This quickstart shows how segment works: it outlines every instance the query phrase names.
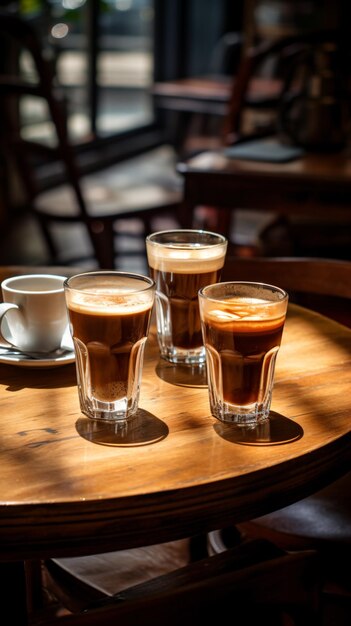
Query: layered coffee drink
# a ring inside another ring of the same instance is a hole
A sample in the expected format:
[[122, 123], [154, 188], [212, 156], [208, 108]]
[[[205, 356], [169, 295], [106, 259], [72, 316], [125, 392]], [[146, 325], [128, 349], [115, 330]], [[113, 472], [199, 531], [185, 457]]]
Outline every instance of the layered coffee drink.
[[130, 367], [140, 347], [140, 342], [144, 341], [147, 335], [150, 316], [150, 307], [145, 308], [145, 305], [136, 305], [132, 307], [114, 302], [107, 302], [102, 295], [100, 306], [91, 311], [83, 296], [81, 302], [72, 304], [69, 308], [69, 315], [71, 324], [74, 331], [74, 341], [80, 345], [82, 352], [86, 353], [89, 364], [91, 392], [96, 399], [108, 402], [112, 402], [121, 398], [128, 394], [128, 386], [133, 385], [133, 380], [129, 375]]
[[172, 270], [167, 271], [154, 268], [150, 265], [150, 271], [151, 277], [155, 280], [158, 292], [163, 294], [168, 299], [172, 342], [175, 347], [190, 350], [202, 346], [201, 326], [200, 322], [198, 306], [198, 292], [200, 288], [208, 284], [211, 284], [219, 281], [221, 267], [216, 267], [220, 261], [217, 259], [212, 265], [212, 272], [210, 263], [204, 268], [209, 271], [202, 271], [204, 267], [198, 267], [199, 264], [195, 262], [192, 273], [185, 273], [177, 270], [176, 264]]
[[[66, 291], [67, 305], [77, 361], [78, 384], [81, 396], [81, 404], [83, 412], [98, 419], [118, 419], [118, 415], [133, 414], [137, 408], [141, 370], [144, 346], [148, 332], [153, 301], [154, 283], [148, 278], [114, 272], [110, 272], [101, 277], [101, 283], [92, 279], [80, 282], [79, 286]], [[96, 272], [85, 275], [91, 277], [100, 274]]]
[[[213, 375], [217, 380], [221, 375], [223, 390], [223, 400], [228, 403], [246, 405], [261, 401], [266, 388], [271, 368], [272, 359], [274, 359], [280, 345], [285, 319], [285, 314], [272, 319], [267, 319], [259, 313], [260, 305], [264, 304], [264, 300], [252, 299], [249, 303], [242, 300], [234, 300], [227, 304], [231, 309], [235, 308], [235, 314], [225, 308], [212, 311], [204, 315], [204, 330], [205, 344], [212, 353], [216, 353]], [[255, 312], [255, 304], [258, 304], [258, 311]]]
[[[286, 313], [287, 297], [284, 291], [271, 287], [270, 293], [263, 284], [254, 289], [250, 287], [250, 283], [224, 283], [216, 290], [204, 289], [205, 297], [199, 296], [201, 312], [203, 338], [206, 349], [209, 385], [211, 389], [212, 407], [214, 414], [225, 421], [240, 421], [240, 416], [245, 424], [268, 417], [271, 398], [276, 357], [281, 343]], [[235, 292], [233, 285], [239, 285]], [[224, 285], [228, 285], [227, 294]]]
[[198, 301], [198, 291], [202, 287], [219, 281], [222, 267], [224, 263], [226, 250], [226, 239], [219, 235], [197, 231], [172, 231], [178, 235], [171, 235], [169, 230], [164, 233], [156, 233], [147, 238], [147, 251], [150, 274], [156, 283], [157, 320], [159, 342], [162, 356], [173, 362], [184, 362], [194, 363], [203, 361], [205, 357], [202, 338]]

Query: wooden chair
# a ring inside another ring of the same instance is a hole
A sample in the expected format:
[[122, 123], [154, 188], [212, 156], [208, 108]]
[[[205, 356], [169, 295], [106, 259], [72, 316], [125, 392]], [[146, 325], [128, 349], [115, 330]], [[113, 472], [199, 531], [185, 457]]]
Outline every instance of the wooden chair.
[[[313, 68], [307, 66], [311, 62], [310, 57], [314, 55], [322, 55], [326, 44], [328, 51], [336, 49], [334, 61], [325, 60], [325, 64], [329, 63], [328, 68], [317, 68], [321, 71], [320, 80], [328, 75], [330, 83], [328, 86], [330, 98], [337, 97], [333, 90], [339, 88], [338, 80], [347, 80], [349, 52], [345, 38], [338, 29], [329, 30], [313, 30], [309, 32], [281, 37], [273, 41], [263, 41], [245, 50], [238, 67], [234, 81], [228, 106], [222, 129], [222, 140], [224, 145], [229, 145], [258, 136], [275, 135], [279, 133], [284, 134], [281, 122], [283, 105], [286, 101], [301, 95], [306, 88], [306, 82], [309, 77], [309, 72], [313, 73]], [[268, 64], [272, 66], [270, 73], [280, 81], [280, 92], [255, 100], [249, 97], [252, 84], [258, 76], [268, 72], [265, 68]], [[255, 122], [246, 128], [244, 117], [248, 108], [258, 108], [269, 109], [272, 114], [266, 126], [255, 128]], [[333, 71], [340, 73], [333, 77]], [[343, 93], [346, 99], [347, 90]], [[321, 97], [316, 93], [315, 98]], [[335, 119], [334, 124], [339, 120]]]
[[[316, 110], [336, 129], [338, 122], [337, 104], [333, 85], [342, 82], [345, 87], [341, 107], [347, 113], [349, 97], [347, 93], [349, 48], [336, 30], [312, 32], [298, 36], [285, 37], [273, 42], [264, 42], [250, 48], [243, 54], [233, 81], [227, 112], [222, 125], [219, 144], [215, 150], [199, 153], [195, 158], [185, 159], [178, 164], [178, 170], [184, 177], [184, 212], [193, 225], [220, 231], [236, 244], [234, 218], [244, 212], [258, 210], [257, 225], [251, 253], [268, 255], [335, 256], [336, 243], [340, 243], [340, 256], [347, 258], [349, 220], [330, 209], [329, 215], [319, 216], [318, 202], [323, 208], [336, 201], [334, 195], [326, 194], [318, 201], [312, 193], [306, 193], [298, 189], [282, 193], [274, 207], [270, 202], [263, 208], [260, 174], [266, 174], [273, 187], [284, 176], [285, 160], [294, 157], [285, 151], [298, 148], [296, 158], [302, 158], [310, 151], [325, 152], [331, 132], [321, 132], [322, 123], [318, 124], [319, 136], [315, 146], [296, 145], [295, 139], [288, 134], [284, 121], [289, 117], [286, 112], [291, 102], [303, 102], [306, 88], [305, 58], [318, 54], [327, 45], [338, 50], [340, 76], [334, 77], [332, 71], [328, 69], [330, 95], [327, 107], [321, 97], [321, 107], [313, 109], [315, 119], [320, 119]], [[273, 63], [280, 81], [280, 91], [271, 98], [259, 98], [256, 103], [248, 97], [257, 77], [263, 72], [262, 67], [269, 62]], [[318, 158], [311, 164], [311, 171], [317, 179], [320, 175]], [[197, 186], [203, 190], [203, 197], [200, 201], [195, 197]], [[200, 210], [194, 203], [204, 205], [208, 197], [206, 210]], [[344, 143], [348, 134], [346, 121], [343, 136]], [[307, 213], [302, 214], [301, 206], [305, 200]], [[246, 151], [246, 156], [234, 152], [240, 148]], [[234, 185], [234, 190], [229, 186], [233, 170]], [[245, 177], [246, 169], [251, 178], [248, 183]], [[240, 176], [243, 171], [241, 195]], [[257, 183], [255, 179], [256, 168], [258, 172]], [[287, 163], [287, 170], [294, 163]], [[255, 193], [258, 197], [255, 207]], [[260, 163], [261, 158], [268, 163]], [[263, 139], [269, 140], [262, 144]]]
[[[329, 486], [306, 498], [287, 507], [238, 526], [244, 536], [266, 538], [286, 550], [316, 549], [320, 553], [324, 580], [325, 601], [329, 604], [345, 604], [345, 613], [351, 609], [351, 581], [348, 564], [351, 556], [351, 471]], [[256, 280], [276, 284], [288, 290], [292, 300], [331, 317], [351, 327], [351, 262], [324, 259], [288, 258], [258, 258], [248, 259], [228, 258], [222, 276], [222, 280]]]
[[[252, 626], [260, 620], [273, 626], [284, 626], [287, 622], [293, 626], [316, 626], [320, 617], [319, 606], [319, 595], [320, 587], [318, 569], [318, 558], [312, 550], [290, 555], [266, 541], [249, 540], [221, 554], [201, 559], [163, 575], [147, 580], [135, 586], [123, 588], [113, 595], [91, 593], [93, 589], [85, 588], [85, 599], [81, 594], [79, 603], [75, 605], [74, 610], [63, 610], [63, 603], [48, 605], [32, 616], [33, 622], [45, 626], [88, 626], [104, 624], [104, 626], [120, 623], [125, 626], [139, 624], [162, 625], [166, 623], [171, 625], [190, 624], [198, 626], [225, 619], [227, 615], [233, 615], [234, 622], [240, 626]], [[49, 590], [62, 602], [71, 599], [77, 583], [68, 578], [64, 583], [50, 562], [44, 564], [44, 582]]]
[[[281, 38], [277, 42], [265, 41], [257, 45], [247, 47], [242, 33], [227, 33], [219, 39], [213, 51], [208, 75], [191, 77], [156, 83], [153, 90], [157, 105], [178, 114], [178, 120], [173, 133], [178, 151], [184, 159], [193, 153], [230, 144], [245, 139], [247, 135], [254, 136], [264, 136], [276, 130], [275, 119], [285, 87], [285, 73], [291, 58], [306, 45], [301, 37], [295, 36]], [[318, 36], [313, 34], [311, 40]], [[247, 123], [247, 113], [250, 119]], [[228, 56], [231, 61], [227, 62]]]
[[[25, 196], [20, 203], [38, 220], [48, 247], [52, 262], [60, 262], [58, 246], [53, 233], [53, 225], [66, 225], [66, 237], [77, 223], [81, 225], [90, 248], [89, 253], [97, 262], [100, 267], [114, 267], [117, 250], [115, 246], [116, 225], [121, 224], [121, 219], [140, 219], [145, 234], [151, 230], [150, 221], [153, 216], [168, 213], [176, 219], [181, 196], [172, 156], [165, 150], [149, 152], [147, 156], [131, 159], [128, 165], [121, 163], [120, 167], [107, 170], [82, 178], [76, 156], [68, 135], [64, 103], [51, 65], [43, 53], [42, 47], [31, 24], [15, 15], [1, 11], [0, 16], [0, 30], [2, 45], [6, 46], [6, 57], [2, 63], [3, 71], [0, 76], [0, 106], [1, 120], [0, 149], [2, 165], [7, 168], [8, 202], [7, 210], [11, 213], [12, 207], [10, 197], [19, 191]], [[21, 104], [28, 95], [46, 106], [49, 121], [55, 133], [55, 146], [27, 139], [21, 121]], [[61, 184], [46, 190], [41, 186], [37, 176], [40, 166], [55, 163]], [[18, 68], [20, 55], [24, 51], [33, 60], [33, 69], [29, 79], [22, 76]], [[73, 242], [70, 258], [60, 260], [66, 263], [80, 262], [81, 258], [77, 254], [77, 243]], [[165, 177], [154, 173], [164, 171], [167, 158], [170, 164]], [[154, 158], [154, 169], [150, 170], [150, 164]]]
[[350, 280], [351, 262], [347, 261], [330, 259], [298, 257], [266, 257], [240, 258], [227, 256], [226, 262], [222, 272], [222, 281], [231, 280], [255, 280], [280, 285], [290, 293], [290, 300], [319, 312], [348, 326], [351, 326], [351, 313], [349, 300], [351, 296], [351, 284]]

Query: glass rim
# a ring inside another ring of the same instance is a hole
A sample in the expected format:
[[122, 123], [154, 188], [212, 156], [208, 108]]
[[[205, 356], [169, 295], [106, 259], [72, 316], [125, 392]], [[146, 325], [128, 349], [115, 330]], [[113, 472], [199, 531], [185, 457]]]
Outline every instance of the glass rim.
[[219, 240], [211, 244], [210, 242], [204, 243], [198, 242], [201, 246], [202, 249], [207, 247], [212, 248], [216, 246], [221, 246], [228, 243], [228, 239], [222, 234], [201, 229], [165, 229], [167, 230], [156, 231], [147, 235], [145, 241], [151, 245], [158, 246], [171, 247], [177, 249], [181, 249], [186, 245], [188, 246], [190, 242], [165, 241], [163, 242], [153, 240], [153, 237], [156, 237], [160, 235], [193, 235], [195, 234], [213, 237]]
[[272, 304], [277, 304], [277, 302], [281, 303], [289, 299], [289, 295], [283, 288], [276, 285], [271, 284], [263, 282], [255, 281], [223, 281], [225, 282], [214, 283], [203, 287], [199, 289], [198, 295], [203, 298], [209, 301], [215, 302], [220, 301], [222, 302], [225, 298], [221, 297], [215, 297], [207, 295], [206, 290], [210, 290], [211, 288], [228, 285], [243, 285], [260, 288], [267, 288], [271, 292], [275, 292], [280, 293], [282, 297], [278, 301], [267, 301], [255, 303], [255, 307], [258, 306], [258, 307], [265, 306]]
[[[36, 274], [20, 274], [15, 276], [11, 276], [5, 279], [1, 283], [1, 288], [2, 288], [12, 293], [25, 294], [23, 293], [44, 295], [47, 294], [53, 294], [62, 292], [64, 288], [64, 283], [68, 277], [62, 275], [54, 274], [46, 274], [38, 273]], [[10, 284], [13, 281], [18, 280], [39, 279], [37, 278], [54, 279], [57, 283], [57, 279], [62, 282], [61, 286], [57, 286], [52, 288], [40, 289], [30, 289], [23, 287], [15, 287]]]
[[[147, 284], [147, 286], [122, 294], [126, 296], [138, 293], [143, 293], [156, 288], [156, 282], [151, 277], [136, 273], [120, 270], [96, 270], [94, 271], [82, 272], [71, 276], [66, 279], [63, 284], [65, 290], [68, 289], [72, 291], [81, 291], [81, 288], [69, 285], [71, 280], [88, 277], [87, 278], [99, 276], [107, 276], [131, 278], [134, 280], [138, 280]], [[90, 291], [89, 288], [84, 290], [85, 293], [91, 294], [97, 296], [96, 291]]]

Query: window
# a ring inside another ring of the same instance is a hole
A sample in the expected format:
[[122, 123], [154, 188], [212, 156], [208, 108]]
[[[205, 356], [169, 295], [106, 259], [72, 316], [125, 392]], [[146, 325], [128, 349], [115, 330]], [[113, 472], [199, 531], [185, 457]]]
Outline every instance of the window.
[[[78, 147], [85, 149], [93, 144], [110, 142], [120, 143], [122, 137], [141, 134], [166, 122], [164, 116], [154, 109], [152, 90], [154, 80], [165, 80], [208, 71], [213, 47], [223, 32], [233, 29], [233, 22], [238, 23], [238, 7], [234, 17], [231, 0], [125, 0], [22, 0], [16, 4], [22, 16], [33, 23], [52, 62], [59, 82], [64, 91], [70, 138]], [[37, 135], [50, 137], [50, 127], [41, 122], [37, 103], [26, 102], [26, 131], [34, 140]], [[21, 63], [26, 72], [32, 72], [27, 59], [22, 58]]]
[[[68, 116], [70, 137], [78, 144], [90, 137], [102, 138], [141, 127], [154, 122], [151, 90], [154, 70], [153, 51], [154, 13], [153, 0], [50, 0], [46, 2], [38, 0], [27, 0], [20, 3], [20, 10], [23, 16], [34, 24], [53, 63], [59, 84], [64, 88]], [[36, 110], [34, 104], [28, 104], [27, 116], [31, 134], [49, 132], [49, 129], [36, 127]], [[21, 58], [21, 65], [27, 73], [31, 71], [27, 58]]]

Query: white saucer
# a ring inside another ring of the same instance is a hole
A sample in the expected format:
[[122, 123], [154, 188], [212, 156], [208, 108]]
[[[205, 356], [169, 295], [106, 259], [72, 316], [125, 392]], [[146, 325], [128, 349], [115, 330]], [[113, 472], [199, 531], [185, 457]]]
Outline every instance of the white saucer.
[[23, 354], [21, 355], [6, 353], [6, 348], [0, 348], [0, 363], [16, 365], [21, 367], [42, 368], [49, 368], [56, 367], [75, 362], [74, 350], [68, 351], [64, 354], [56, 357], [48, 358], [43, 355], [43, 357], [34, 359]]
[[[32, 358], [25, 354], [11, 354], [11, 352], [7, 350], [5, 346], [0, 345], [0, 363], [17, 365], [22, 367], [51, 368], [75, 362], [75, 356], [73, 346], [73, 342], [69, 331], [69, 327], [67, 326], [62, 338], [61, 347], [67, 350], [59, 356], [51, 357], [44, 356], [37, 358]], [[13, 343], [8, 327], [5, 335], [4, 330], [2, 327], [4, 338], [11, 343]], [[6, 329], [6, 317], [3, 321]]]

